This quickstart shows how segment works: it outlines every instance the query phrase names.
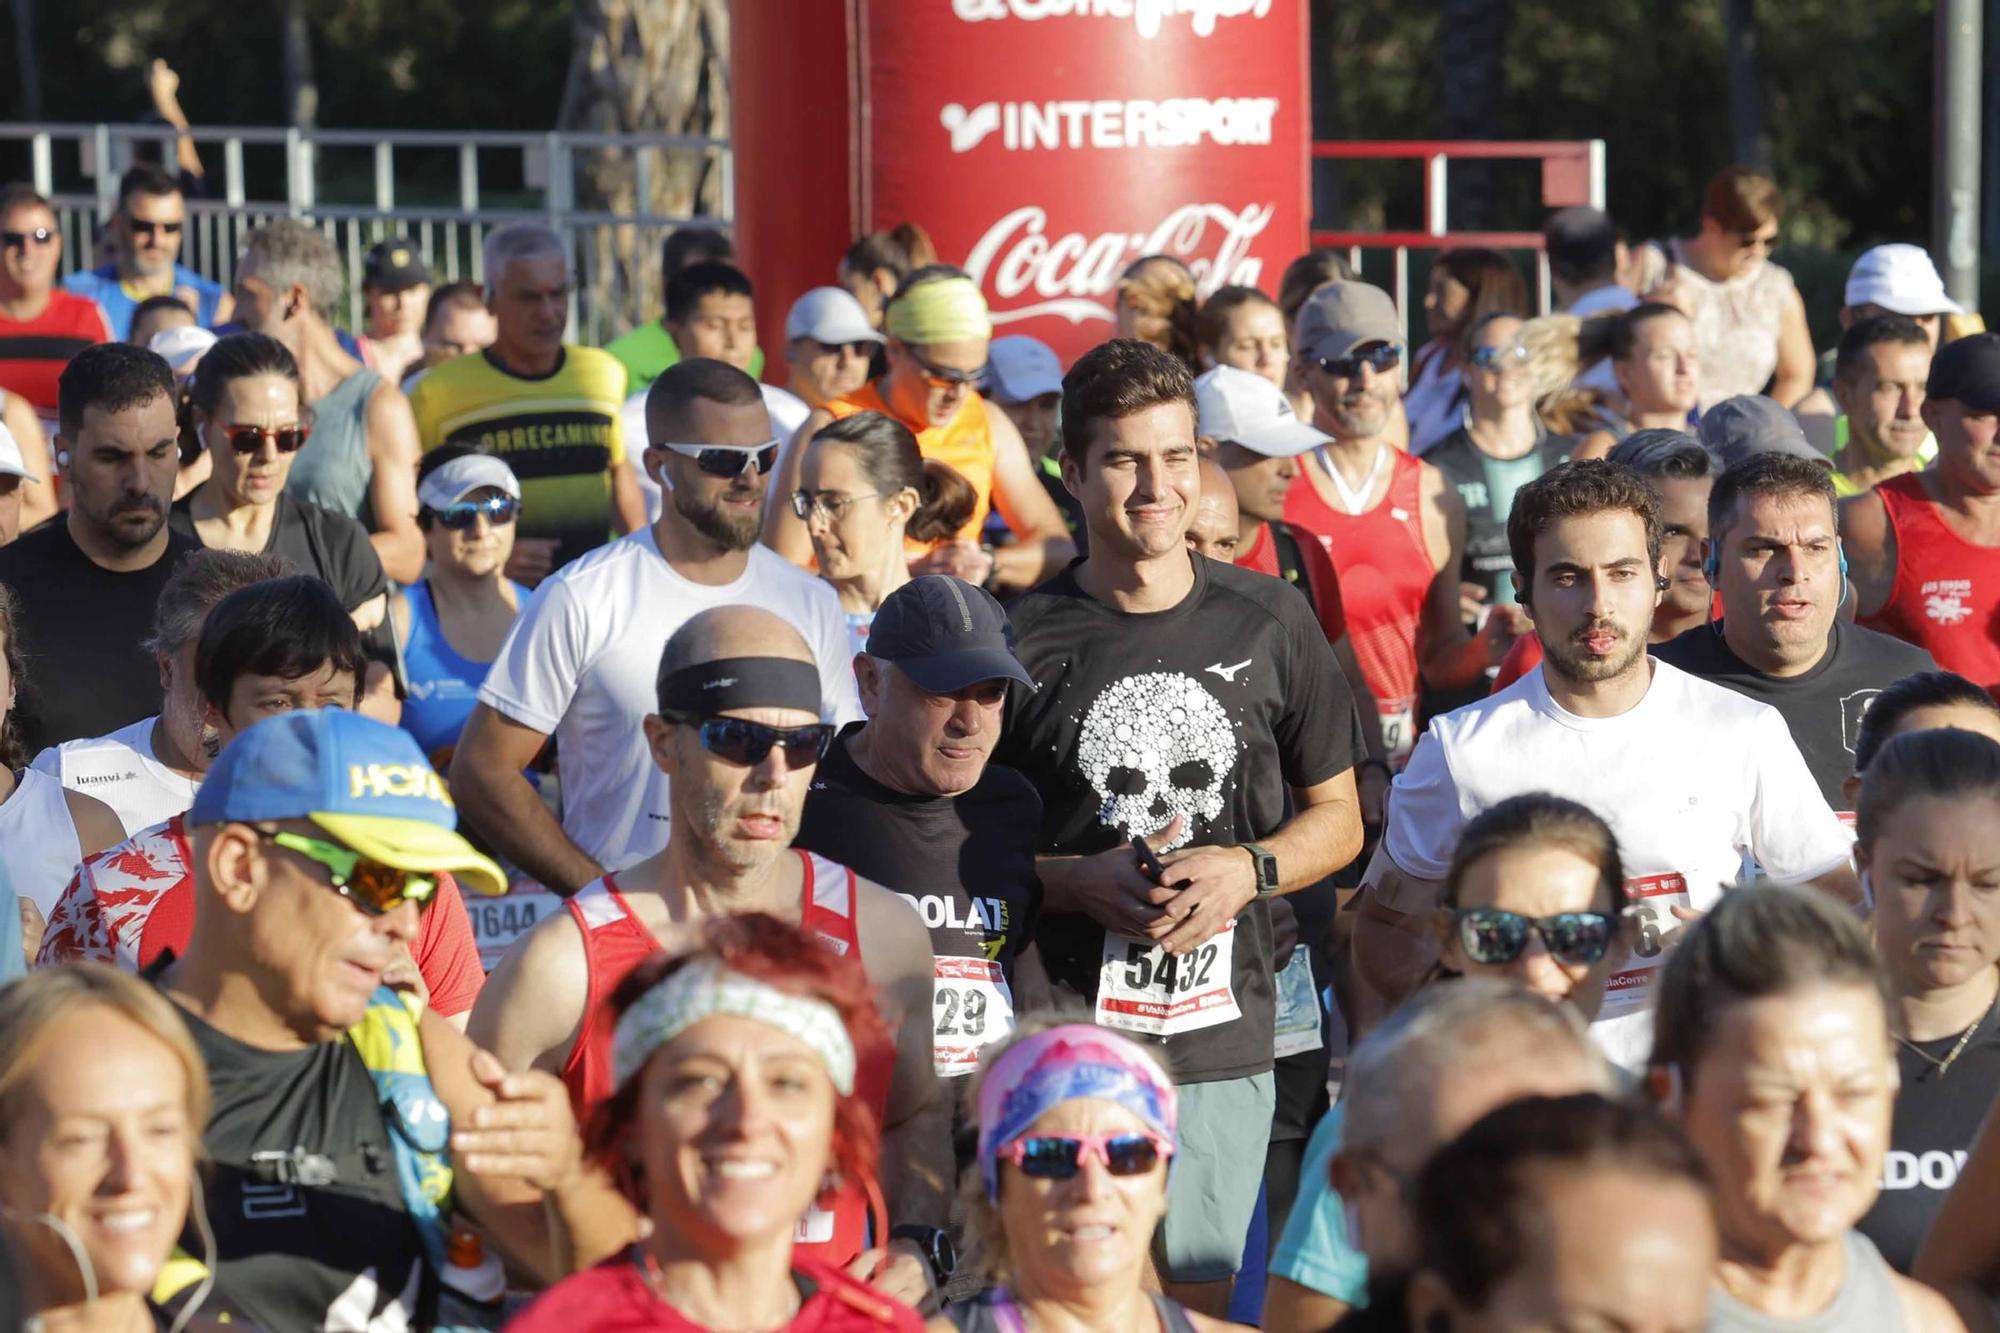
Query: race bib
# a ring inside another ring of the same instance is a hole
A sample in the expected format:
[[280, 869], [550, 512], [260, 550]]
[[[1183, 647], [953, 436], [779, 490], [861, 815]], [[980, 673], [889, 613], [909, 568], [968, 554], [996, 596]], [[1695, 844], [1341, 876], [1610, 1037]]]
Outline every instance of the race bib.
[[544, 918], [563, 911], [563, 899], [533, 883], [523, 881], [506, 894], [491, 898], [465, 894], [465, 905], [482, 966], [490, 972], [512, 944]]
[[1014, 1027], [1011, 991], [1000, 964], [981, 958], [941, 955], [934, 960], [934, 1065], [938, 1076], [955, 1076], [974, 1073], [982, 1048], [1006, 1036]]
[[1151, 941], [1105, 932], [1095, 1016], [1100, 1025], [1149, 1035], [1170, 1036], [1231, 1022], [1242, 1016], [1231, 985], [1235, 923], [1232, 919], [1217, 935], [1186, 955], [1173, 956]]
[[1416, 741], [1415, 702], [1413, 698], [1397, 699], [1378, 699], [1378, 715], [1388, 762], [1393, 769], [1400, 770], [1409, 758]]
[[1274, 1058], [1281, 1058], [1321, 1048], [1321, 1015], [1309, 950], [1300, 946], [1295, 948], [1285, 968], [1277, 974], [1274, 1025]]
[[1626, 889], [1638, 930], [1627, 967], [1609, 977], [1603, 1014], [1607, 1016], [1641, 1008], [1650, 1002], [1650, 989], [1656, 981], [1655, 971], [1664, 959], [1664, 938], [1683, 923], [1671, 910], [1673, 906], [1692, 907], [1685, 877], [1676, 872], [1626, 880]]
[[794, 1238], [795, 1243], [812, 1244], [823, 1244], [833, 1241], [835, 1230], [835, 1216], [833, 1212], [823, 1208], [816, 1203], [809, 1207], [796, 1224]]

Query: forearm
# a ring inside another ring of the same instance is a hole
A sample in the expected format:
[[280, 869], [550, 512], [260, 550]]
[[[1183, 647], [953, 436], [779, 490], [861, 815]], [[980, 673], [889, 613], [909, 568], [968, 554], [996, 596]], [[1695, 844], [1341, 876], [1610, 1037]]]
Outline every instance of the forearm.
[[369, 540], [386, 575], [397, 584], [406, 585], [413, 584], [422, 578], [425, 561], [425, 553], [421, 532], [412, 524], [406, 528], [386, 529], [370, 533]]
[[581, 1172], [571, 1184], [548, 1193], [544, 1198], [543, 1210], [548, 1233], [548, 1252], [560, 1276], [584, 1270], [620, 1252], [639, 1238], [639, 1214], [599, 1169], [591, 1168]]
[[892, 1226], [914, 1225], [944, 1228], [949, 1222], [953, 1167], [951, 1099], [941, 1084], [931, 1098], [904, 1121], [885, 1130], [882, 1140], [882, 1177], [885, 1183], [885, 1201]]
[[1444, 630], [1431, 634], [1420, 634], [1420, 668], [1423, 679], [1432, 689], [1443, 692], [1463, 689], [1483, 679], [1488, 669], [1494, 665], [1485, 640], [1465, 633], [1462, 626], [1454, 618], [1452, 630]]
[[1075, 545], [1067, 535], [1045, 535], [994, 549], [993, 585], [998, 588], [1016, 590], [1033, 587], [1075, 557]]
[[1046, 912], [1084, 912], [1090, 877], [1087, 859], [1079, 856], [1037, 856], [1036, 861], [1037, 872], [1043, 887], [1042, 910]]
[[461, 776], [459, 762], [454, 761], [452, 790], [465, 820], [491, 849], [552, 891], [566, 897], [602, 875], [605, 869], [567, 837], [558, 821], [529, 782], [514, 766], [480, 762], [478, 756], [461, 751], [459, 759], [471, 759]]
[[1333, 800], [1306, 806], [1272, 834], [1257, 841], [1277, 859], [1280, 881], [1278, 892], [1286, 895], [1315, 885], [1347, 865], [1361, 850], [1363, 835], [1357, 801]]

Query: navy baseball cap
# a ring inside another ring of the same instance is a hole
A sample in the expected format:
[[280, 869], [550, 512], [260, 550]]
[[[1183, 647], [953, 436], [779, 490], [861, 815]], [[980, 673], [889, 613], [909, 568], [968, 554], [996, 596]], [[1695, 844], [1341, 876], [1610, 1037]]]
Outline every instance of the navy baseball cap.
[[865, 653], [894, 664], [921, 688], [933, 694], [949, 694], [985, 680], [1010, 679], [1032, 688], [1036, 685], [1014, 654], [1015, 633], [1001, 605], [985, 590], [946, 575], [926, 575], [910, 580], [884, 600], [871, 625]]
[[186, 819], [189, 826], [308, 819], [364, 857], [390, 867], [423, 874], [452, 871], [463, 884], [492, 895], [508, 891], [504, 873], [456, 831], [457, 815], [442, 780], [409, 733], [351, 711], [327, 709], [290, 712], [264, 719], [233, 738], [206, 773]]
[[2000, 411], [2000, 334], [1980, 333], [1955, 339], [1940, 348], [1931, 363], [1927, 386], [1927, 398], [1938, 401], [1955, 400], [1976, 412]]

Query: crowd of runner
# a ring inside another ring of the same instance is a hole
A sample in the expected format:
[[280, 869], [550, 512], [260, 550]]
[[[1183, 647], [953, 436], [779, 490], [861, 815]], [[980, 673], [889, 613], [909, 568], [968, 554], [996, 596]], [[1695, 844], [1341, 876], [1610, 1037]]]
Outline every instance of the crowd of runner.
[[563, 237], [528, 222], [486, 236], [481, 284], [439, 283], [406, 239], [368, 252], [362, 330], [341, 328], [342, 259], [314, 224], [278, 219], [250, 231], [227, 291], [178, 262], [198, 160], [124, 176], [99, 265], [65, 270], [55, 210], [24, 184], [0, 193], [0, 979], [0, 1329], [97, 1330], [1073, 1330], [1947, 1330], [2000, 1324], [2000, 825], [2000, 350], [1914, 245], [1870, 249], [1848, 276], [1837, 346], [1816, 357], [1799, 293], [1769, 255], [1783, 200], [1755, 171], [1718, 174], [1693, 238], [1643, 243], [1589, 208], [1547, 220], [1548, 314], [1508, 254], [1448, 250], [1413, 312], [1321, 250], [1297, 257], [1272, 290], [1207, 284], [1171, 256], [1140, 256], [1120, 281], [1113, 335], [1075, 359], [995, 326], [979, 287], [913, 225], [862, 237], [784, 310], [782, 347], [759, 347], [759, 315], [778, 315], [721, 233], [685, 227], [665, 241], [660, 315], [601, 349], [566, 342], [573, 274]]

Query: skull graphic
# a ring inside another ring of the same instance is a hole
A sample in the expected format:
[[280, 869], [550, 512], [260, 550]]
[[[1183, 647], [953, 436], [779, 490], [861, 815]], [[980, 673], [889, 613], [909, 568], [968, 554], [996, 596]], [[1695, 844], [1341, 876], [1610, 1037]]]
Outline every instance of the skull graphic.
[[1179, 813], [1184, 825], [1167, 850], [1187, 844], [1196, 836], [1198, 821], [1212, 820], [1223, 810], [1223, 786], [1234, 765], [1238, 747], [1232, 722], [1221, 704], [1195, 678], [1176, 672], [1153, 672], [1122, 678], [1098, 695], [1087, 711], [1078, 741], [1078, 763], [1100, 797], [1099, 824], [1117, 829], [1123, 837], [1152, 834]]

